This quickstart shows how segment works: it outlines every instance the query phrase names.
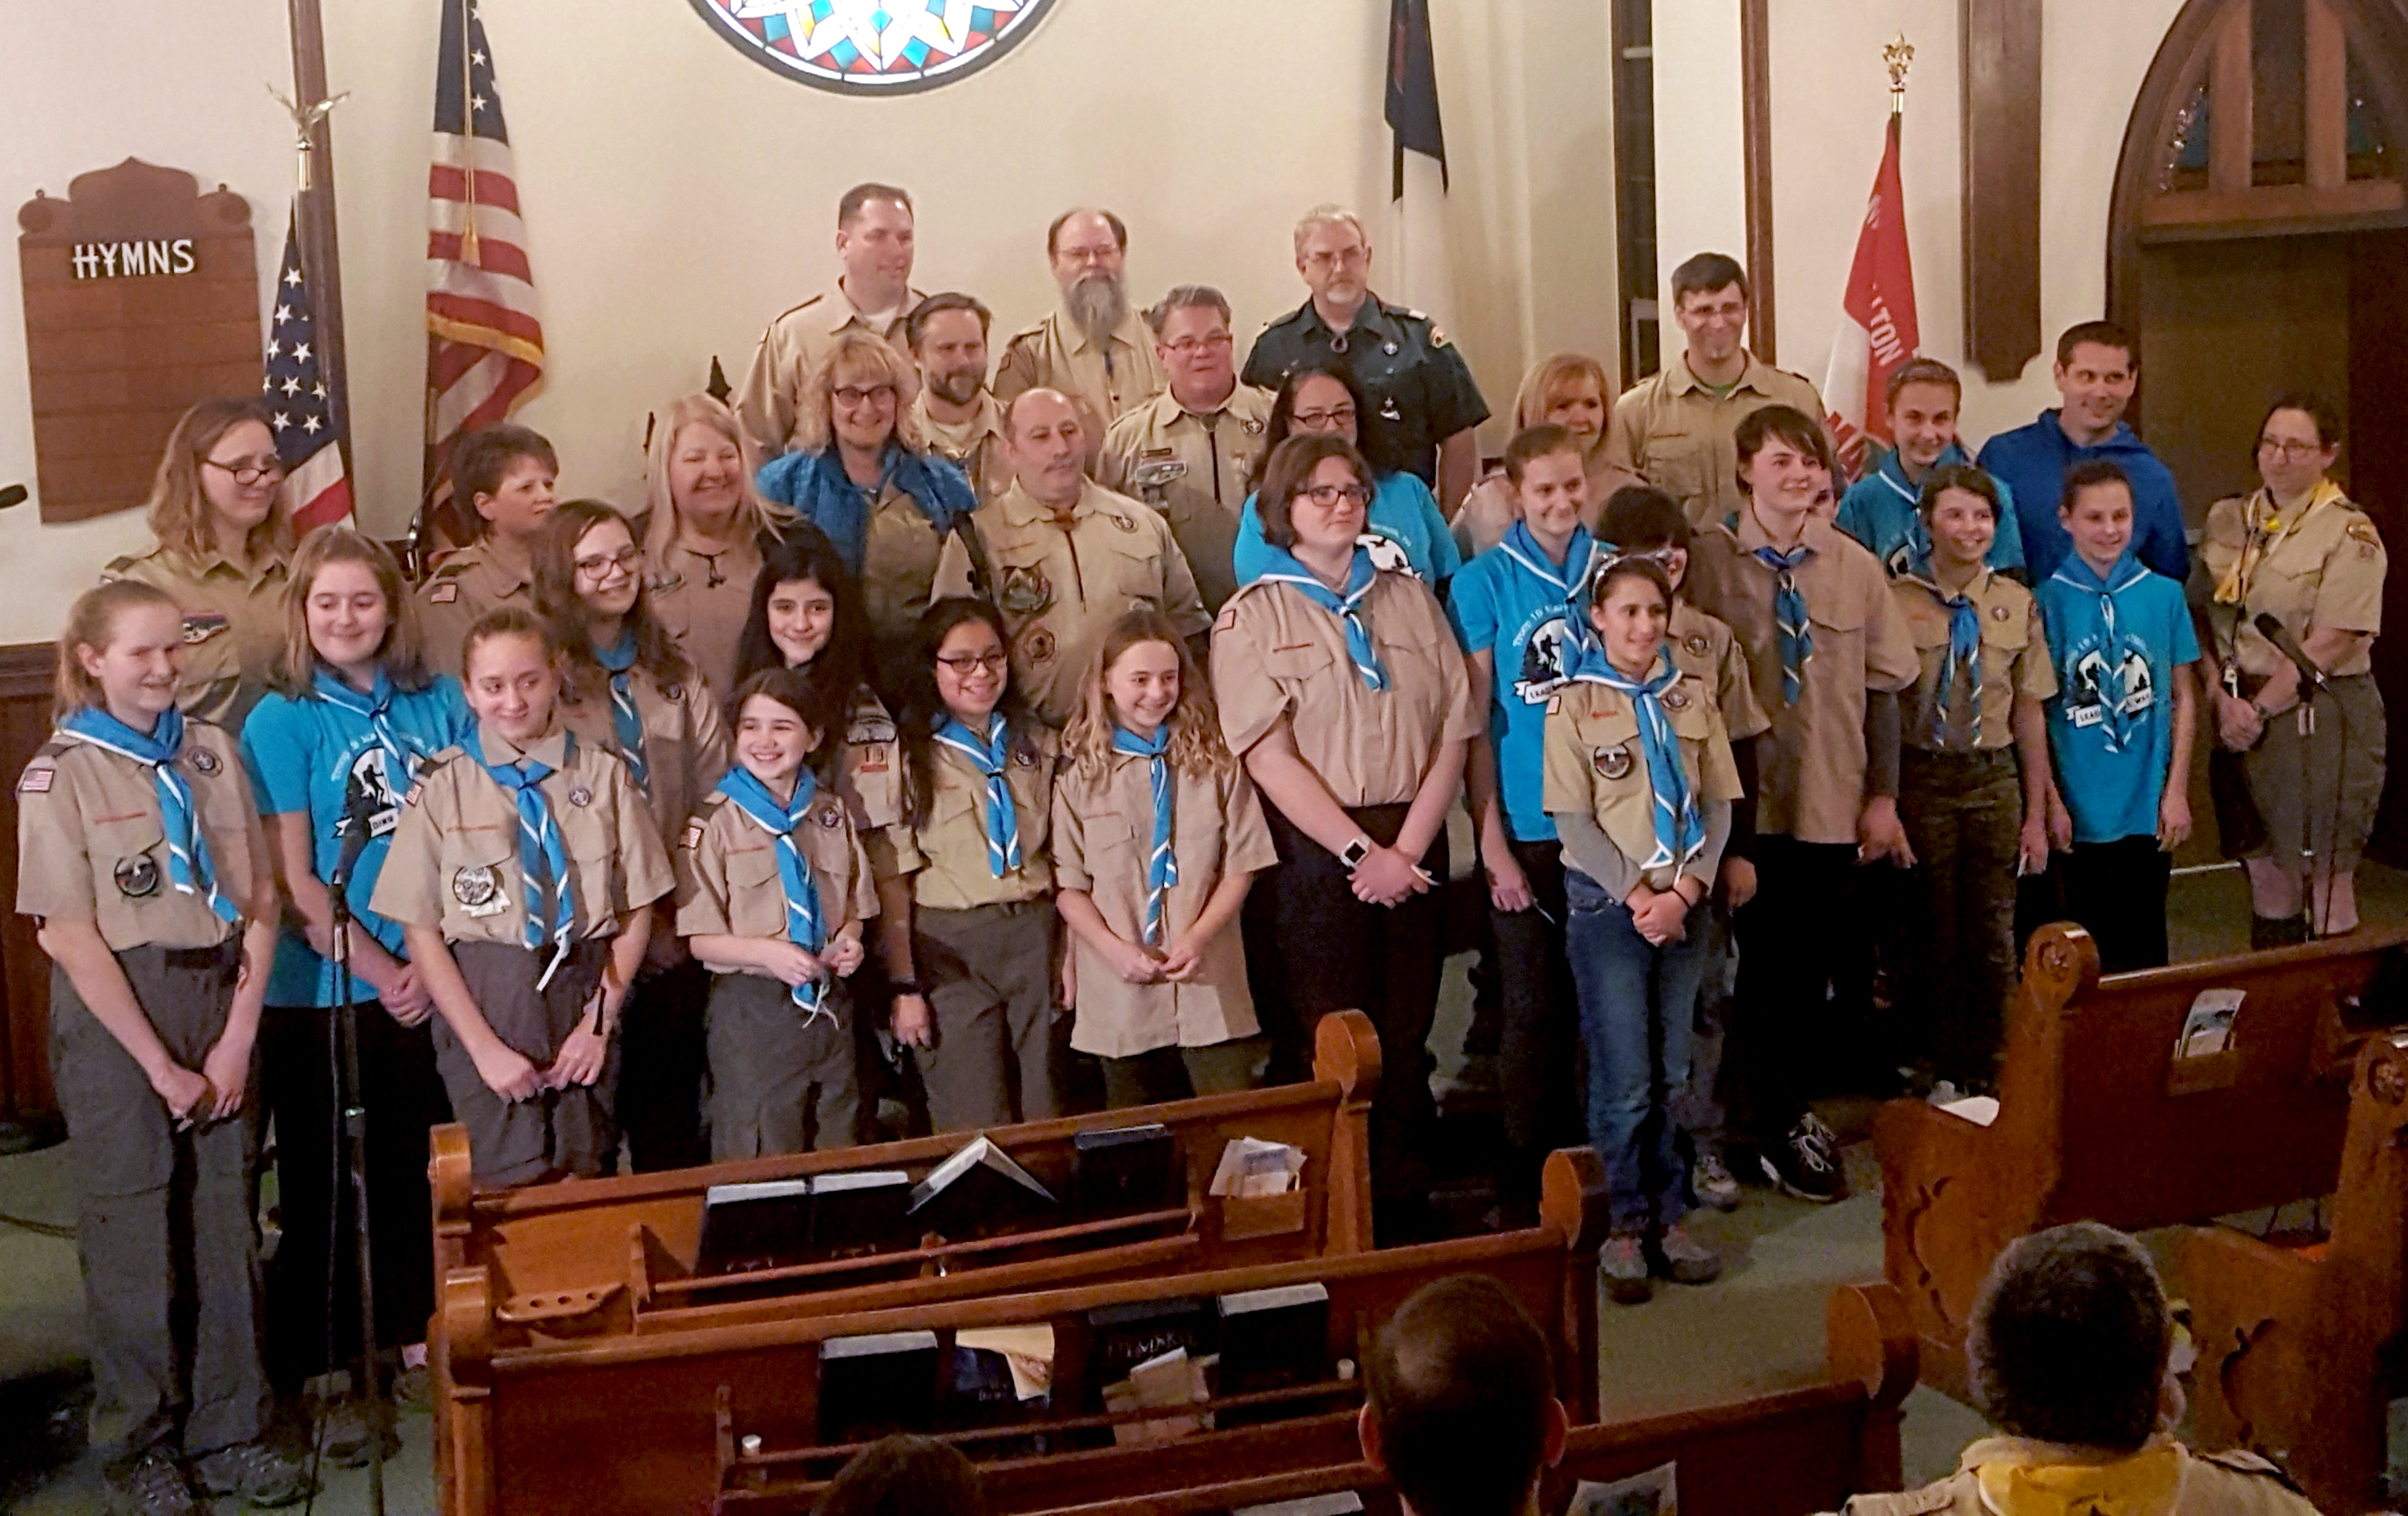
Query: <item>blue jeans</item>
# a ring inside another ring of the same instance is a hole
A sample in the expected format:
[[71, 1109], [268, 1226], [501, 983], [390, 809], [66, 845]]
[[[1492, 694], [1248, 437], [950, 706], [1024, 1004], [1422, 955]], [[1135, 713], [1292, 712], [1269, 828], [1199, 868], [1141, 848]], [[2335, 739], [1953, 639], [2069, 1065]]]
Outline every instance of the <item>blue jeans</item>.
[[1630, 910], [1590, 878], [1570, 867], [1566, 872], [1569, 951], [1579, 999], [1581, 1026], [1588, 1055], [1587, 1134], [1609, 1175], [1610, 1226], [1618, 1234], [1670, 1225], [1695, 1208], [1688, 1172], [1670, 1103], [1687, 1080], [1692, 1017], [1705, 965], [1705, 907], [1690, 911], [1684, 939], [1659, 947], [1647, 942], [1634, 927]]

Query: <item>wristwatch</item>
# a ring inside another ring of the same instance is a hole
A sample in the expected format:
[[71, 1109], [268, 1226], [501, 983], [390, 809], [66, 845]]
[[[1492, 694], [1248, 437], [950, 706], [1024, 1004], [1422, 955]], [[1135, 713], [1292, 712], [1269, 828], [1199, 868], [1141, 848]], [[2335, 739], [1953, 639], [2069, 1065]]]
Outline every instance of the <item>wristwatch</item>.
[[900, 998], [905, 996], [924, 995], [924, 991], [921, 982], [915, 979], [889, 980], [891, 998]]
[[1339, 851], [1338, 856], [1342, 865], [1350, 871], [1359, 866], [1368, 857], [1373, 845], [1368, 837], [1358, 836]]

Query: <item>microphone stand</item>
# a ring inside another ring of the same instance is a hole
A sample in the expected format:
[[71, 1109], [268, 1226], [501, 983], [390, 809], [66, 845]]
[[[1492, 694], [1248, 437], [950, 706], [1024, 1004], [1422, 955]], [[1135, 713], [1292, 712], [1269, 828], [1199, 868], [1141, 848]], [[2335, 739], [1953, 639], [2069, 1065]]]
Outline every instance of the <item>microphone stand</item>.
[[[331, 1028], [330, 1066], [343, 1166], [351, 1197], [361, 1339], [361, 1381], [355, 1388], [367, 1410], [371, 1507], [374, 1516], [385, 1516], [382, 1441], [386, 1429], [379, 1410], [384, 1399], [377, 1377], [378, 1337], [371, 1261], [371, 1233], [366, 1156], [366, 1111], [362, 1096], [358, 1048], [358, 1008], [352, 994], [349, 934], [355, 922], [348, 901], [348, 885], [367, 836], [374, 808], [355, 801], [346, 811], [354, 833], [329, 881], [333, 925], [332, 958], [339, 996]], [[325, 1337], [331, 1358], [335, 1315], [334, 1251], [330, 1241]]]
[[[2314, 832], [2315, 762], [2314, 748], [2317, 697], [2329, 691], [2328, 676], [2272, 614], [2263, 611], [2250, 623], [2294, 668], [2297, 679], [2297, 708], [2283, 714], [2296, 722], [2299, 729], [2298, 777], [2300, 801], [2301, 910], [2310, 941], [2317, 936], [2322, 918], [2317, 908], [2316, 864]], [[2337, 847], [2343, 773], [2338, 767], [2333, 777], [2334, 791], [2332, 840]], [[2335, 711], [2341, 716], [2342, 765], [2346, 766], [2347, 719], [2336, 701]], [[2334, 873], [2330, 855], [2325, 861], [2325, 891], [2329, 907]]]

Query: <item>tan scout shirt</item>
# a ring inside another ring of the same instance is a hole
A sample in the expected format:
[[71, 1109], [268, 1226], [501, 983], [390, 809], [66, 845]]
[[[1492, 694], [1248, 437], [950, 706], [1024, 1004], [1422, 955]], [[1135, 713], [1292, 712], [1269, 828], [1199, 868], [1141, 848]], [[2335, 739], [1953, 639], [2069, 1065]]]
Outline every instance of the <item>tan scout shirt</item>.
[[924, 387], [913, 401], [913, 413], [922, 435], [930, 448], [960, 467], [970, 480], [982, 505], [999, 497], [1014, 479], [1005, 453], [1002, 409], [992, 393], [982, 391], [973, 415], [963, 422], [939, 422], [930, 411]]
[[[2267, 1460], [2239, 1450], [2200, 1455], [2175, 1442], [2179, 1471], [2171, 1503], [2098, 1508], [2124, 1516], [2315, 1516], [2316, 1508]], [[1992, 1437], [1977, 1440], [1964, 1451], [1957, 1474], [1913, 1492], [1856, 1495], [1842, 1508], [1847, 1516], [2002, 1516], [1984, 1497], [1978, 1469], [1983, 1464], [2008, 1461], [2060, 1466], [2099, 1462], [2067, 1449], [2009, 1437]], [[2153, 1448], [2172, 1441], [2159, 1438]]]
[[462, 655], [467, 632], [484, 615], [506, 605], [534, 612], [531, 580], [527, 572], [509, 567], [481, 542], [465, 547], [446, 558], [416, 591], [426, 666], [466, 679]]
[[1013, 737], [1007, 783], [1012, 794], [1023, 866], [1000, 879], [992, 876], [987, 852], [985, 814], [987, 780], [966, 758], [943, 743], [933, 746], [933, 794], [926, 822], [917, 830], [901, 823], [891, 829], [897, 873], [911, 875], [916, 907], [957, 910], [990, 905], [1019, 903], [1050, 895], [1054, 885], [1048, 848], [1058, 739], [1052, 730], [1038, 726]]
[[675, 540], [663, 551], [664, 562], [652, 566], [646, 595], [647, 605], [670, 633], [684, 655], [696, 665], [708, 689], [722, 702], [732, 695], [739, 645], [762, 561], [757, 545], [748, 537], [715, 554], [703, 554]]
[[[1201, 634], [1210, 624], [1185, 556], [1160, 514], [1140, 502], [1085, 480], [1066, 529], [1050, 509], [1015, 485], [1002, 499], [977, 511], [971, 526], [980, 533], [993, 575], [996, 600], [1010, 634], [1013, 678], [1021, 694], [1048, 723], [1059, 728], [1078, 708], [1080, 685], [1101, 635], [1125, 612], [1144, 606], [1161, 610], [1183, 636]], [[972, 594], [969, 557], [958, 539], [945, 541], [934, 585], [939, 596]]]
[[1893, 594], [1905, 617], [1921, 667], [1915, 684], [1901, 697], [1902, 740], [1909, 746], [1928, 751], [2001, 750], [2013, 744], [2012, 711], [2018, 696], [2042, 701], [2057, 694], [2057, 680], [2034, 596], [2013, 579], [1985, 569], [1966, 589], [1980, 619], [1982, 679], [1978, 744], [1961, 689], [1954, 692], [1950, 713], [1937, 709], [1940, 676], [1948, 660], [1954, 614], [1936, 584], [1905, 575], [1892, 582]]
[[789, 451], [801, 393], [811, 373], [824, 362], [836, 336], [858, 328], [883, 338], [900, 350], [904, 347], [905, 316], [925, 297], [920, 290], [909, 290], [897, 310], [882, 325], [874, 323], [856, 308], [838, 282], [775, 318], [764, 332], [752, 364], [734, 396], [734, 409], [765, 463]]
[[1813, 550], [1795, 576], [1806, 600], [1814, 650], [1804, 666], [1799, 702], [1790, 708], [1782, 699], [1782, 666], [1773, 618], [1774, 574], [1753, 554], [1769, 543], [1752, 510], [1742, 514], [1737, 532], [1716, 524], [1694, 536], [1686, 586], [1701, 609], [1727, 622], [1746, 655], [1758, 705], [1772, 720], [1757, 745], [1757, 832], [1817, 843], [1854, 842], [1863, 804], [1867, 759], [1863, 731], [1867, 689], [1899, 691], [1911, 684], [1919, 669], [1908, 626], [1876, 558], [1828, 523], [1809, 520], [1801, 540]]
[[1154, 353], [1153, 337], [1141, 316], [1133, 309], [1101, 346], [1095, 343], [1059, 308], [1039, 322], [1016, 333], [1007, 343], [990, 385], [996, 399], [1004, 408], [1027, 389], [1054, 388], [1074, 401], [1091, 447], [1099, 443], [1110, 424], [1167, 388], [1168, 379]]
[[103, 569], [101, 583], [122, 578], [148, 583], [174, 596], [183, 613], [184, 659], [178, 699], [185, 713], [237, 733], [251, 708], [264, 694], [285, 643], [284, 591], [289, 579], [289, 564], [280, 556], [245, 568], [215, 551], [200, 562], [157, 545], [145, 553], [112, 560]]
[[1188, 561], [1207, 610], [1216, 612], [1237, 589], [1231, 560], [1242, 507], [1250, 492], [1248, 478], [1262, 451], [1273, 395], [1241, 384], [1212, 412], [1188, 411], [1168, 391], [1114, 422], [1107, 432], [1096, 476], [1104, 487], [1145, 500], [1162, 511]]
[[932, 599], [943, 550], [947, 545], [918, 503], [890, 479], [876, 502], [867, 527], [861, 586], [867, 617], [875, 637], [890, 644], [908, 637]]
[[[640, 788], [665, 850], [673, 850], [689, 818], [698, 814], [733, 761], [731, 736], [718, 701], [696, 670], [677, 685], [665, 687], [639, 665], [631, 670], [631, 691], [643, 729], [648, 782]], [[581, 664], [573, 674], [574, 691], [564, 691], [559, 710], [560, 722], [577, 735], [580, 748], [591, 746], [620, 753], [606, 670]]]
[[1284, 722], [1299, 754], [1342, 808], [1410, 803], [1441, 743], [1468, 740], [1483, 732], [1485, 713], [1473, 700], [1466, 660], [1432, 592], [1411, 574], [1383, 571], [1364, 601], [1361, 613], [1388, 678], [1388, 689], [1375, 692], [1365, 685], [1349, 656], [1342, 622], [1287, 584], [1261, 580], [1238, 592], [1216, 622], [1211, 651], [1211, 679], [1225, 735], [1233, 751], [1244, 754]]
[[896, 851], [887, 832], [903, 819], [901, 761], [896, 726], [885, 707], [866, 685], [859, 689], [836, 756], [835, 791], [847, 808], [853, 828], [866, 849], [875, 880], [883, 880], [896, 876]]
[[1771, 722], [1757, 700], [1745, 652], [1726, 622], [1695, 608], [1685, 597], [1675, 597], [1667, 635], [1676, 666], [1712, 690], [1731, 742], [1750, 740], [1771, 728]]
[[1682, 501], [1693, 527], [1719, 522], [1746, 503], [1736, 483], [1735, 427], [1747, 414], [1769, 404], [1788, 404], [1819, 422], [1825, 414], [1822, 402], [1810, 380], [1748, 355], [1743, 373], [1728, 395], [1717, 396], [1690, 373], [1684, 353], [1673, 356], [1658, 373], [1641, 381], [1617, 398], [1607, 431], [1604, 468], [1634, 474]]
[[[202, 896], [183, 894], [170, 882], [168, 852], [154, 777], [147, 765], [56, 733], [26, 766], [17, 785], [20, 852], [17, 912], [47, 920], [92, 922], [113, 952], [149, 945], [177, 948], [214, 947], [236, 930], [215, 915]], [[234, 738], [215, 725], [194, 721], [174, 766], [191, 788], [220, 894], [249, 913], [271, 866], [250, 786]]]
[[[2284, 522], [2262, 490], [2251, 497], [2221, 500], [2211, 508], [2200, 553], [2210, 595], [2206, 606], [2217, 663], [2232, 662], [2258, 679], [2273, 673], [2287, 661], [2253, 625], [2258, 613], [2274, 613], [2296, 641], [2304, 639], [2312, 626], [2370, 634], [2332, 673], [2338, 677], [2370, 672], [2372, 634], [2379, 632], [2387, 555], [2374, 524], [2358, 507], [2336, 494]], [[2238, 607], [2214, 598], [2212, 590], [2229, 577], [2256, 530], [2259, 553], [2243, 584]]]
[[[1078, 962], [1078, 998], [1071, 1044], [1079, 1051], [1105, 1057], [1129, 1057], [1159, 1048], [1206, 1046], [1254, 1035], [1260, 1029], [1251, 996], [1240, 926], [1234, 919], [1204, 948], [1199, 973], [1191, 981], [1130, 984], [1082, 937], [1071, 935]], [[1130, 942], [1141, 942], [1154, 822], [1149, 762], [1136, 756], [1112, 754], [1100, 773], [1068, 768], [1056, 779], [1053, 822], [1055, 885], [1087, 894], [1112, 933]], [[1223, 879], [1268, 868], [1278, 861], [1257, 793], [1239, 765], [1221, 776], [1188, 772], [1172, 764], [1172, 850], [1179, 870], [1165, 908], [1165, 946], [1195, 924]]]
[[[706, 935], [785, 939], [786, 910], [775, 837], [723, 796], [684, 826], [677, 852], [677, 933], [684, 938]], [[817, 886], [824, 936], [829, 941], [849, 922], [863, 922], [877, 915], [879, 905], [867, 861], [841, 797], [822, 791], [795, 834], [796, 846]], [[715, 972], [748, 972], [766, 976], [765, 970], [714, 963], [705, 957], [704, 965]]]
[[[452, 749], [431, 759], [407, 799], [370, 908], [404, 925], [439, 926], [447, 941], [524, 942], [526, 891], [519, 843], [520, 822], [515, 801], [466, 750]], [[666, 851], [624, 762], [593, 742], [574, 742], [557, 728], [523, 749], [489, 731], [477, 736], [486, 760], [502, 765], [531, 757], [555, 770], [539, 784], [561, 833], [581, 937], [614, 936], [626, 916], [672, 893], [675, 881]]]
[[[1548, 812], [1589, 812], [1609, 841], [1636, 867], [1656, 852], [1654, 793], [1643, 756], [1637, 711], [1627, 696], [1591, 681], [1573, 681], [1550, 699], [1543, 750], [1543, 807]], [[1737, 800], [1742, 794], [1727, 728], [1704, 679], [1685, 673], [1660, 696], [1698, 805]], [[1651, 890], [1669, 891], [1684, 873], [1711, 888], [1718, 859], [1707, 851], [1681, 868], [1666, 865], [1639, 872]]]

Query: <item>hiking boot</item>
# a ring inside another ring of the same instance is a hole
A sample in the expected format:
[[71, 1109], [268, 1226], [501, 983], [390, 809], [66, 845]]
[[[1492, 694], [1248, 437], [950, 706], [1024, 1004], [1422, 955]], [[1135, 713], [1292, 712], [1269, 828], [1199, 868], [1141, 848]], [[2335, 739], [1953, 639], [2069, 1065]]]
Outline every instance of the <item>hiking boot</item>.
[[1662, 1272], [1675, 1283], [1689, 1285], [1704, 1284], [1718, 1278], [1722, 1270], [1722, 1261], [1718, 1253], [1698, 1242], [1676, 1223], [1666, 1229], [1656, 1244], [1656, 1251], [1662, 1262]]
[[193, 1461], [194, 1480], [208, 1495], [238, 1495], [256, 1507], [273, 1508], [294, 1504], [310, 1493], [311, 1485], [305, 1462], [295, 1454], [260, 1440], [220, 1449]]
[[1711, 1152], [1699, 1156], [1693, 1168], [1693, 1187], [1699, 1202], [1720, 1211], [1728, 1212], [1736, 1210], [1741, 1199], [1739, 1184], [1720, 1154]]
[[1598, 1274], [1611, 1300], [1618, 1304], [1642, 1304], [1652, 1297], [1653, 1286], [1641, 1237], [1635, 1234], [1611, 1236], [1599, 1252]]
[[1840, 1165], [1835, 1136], [1818, 1118], [1810, 1113], [1801, 1117], [1778, 1147], [1760, 1154], [1759, 1160], [1769, 1180], [1787, 1195], [1815, 1203], [1830, 1203], [1844, 1198], [1848, 1189]]
[[118, 1516], [199, 1516], [201, 1509], [190, 1483], [174, 1455], [163, 1448], [153, 1447], [131, 1463], [109, 1470], [103, 1476], [108, 1506]]

